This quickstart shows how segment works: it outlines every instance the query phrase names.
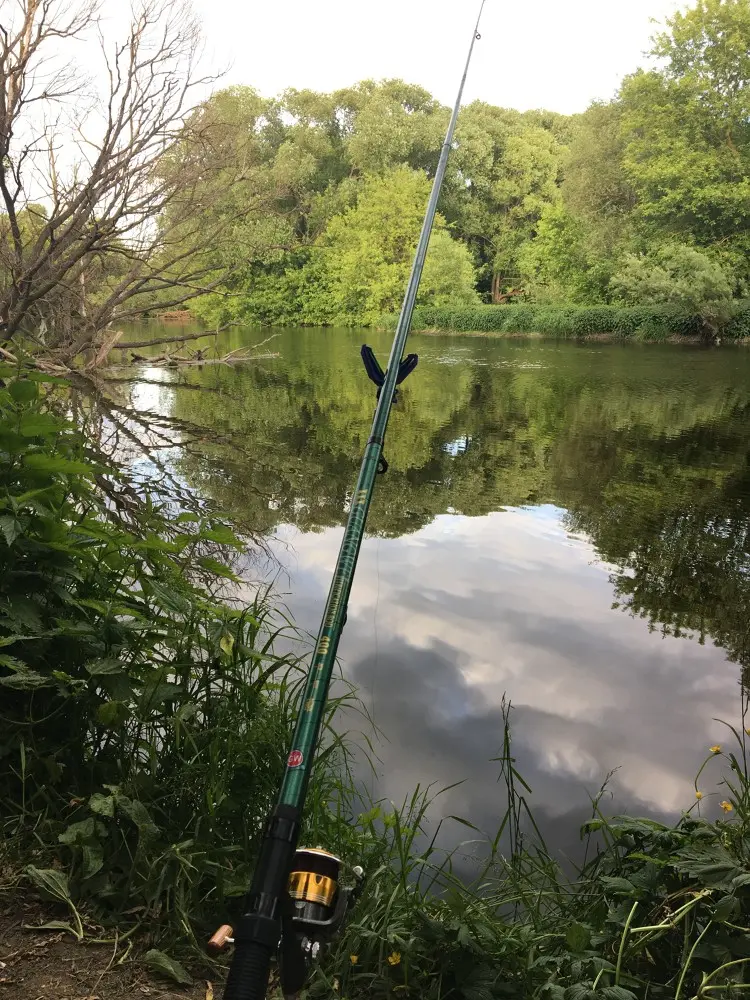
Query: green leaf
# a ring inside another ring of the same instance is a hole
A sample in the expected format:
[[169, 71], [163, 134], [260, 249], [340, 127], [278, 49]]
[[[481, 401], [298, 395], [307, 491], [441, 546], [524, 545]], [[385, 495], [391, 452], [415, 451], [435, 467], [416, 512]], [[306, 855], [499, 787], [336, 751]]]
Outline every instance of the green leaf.
[[733, 918], [739, 914], [740, 906], [740, 901], [733, 895], [729, 894], [724, 896], [717, 902], [713, 916], [714, 921], [722, 923]]
[[81, 846], [84, 842], [93, 838], [95, 834], [95, 821], [93, 817], [89, 817], [84, 820], [70, 824], [63, 833], [59, 834], [58, 839], [59, 842], [68, 846]]
[[0, 647], [9, 646], [21, 641], [27, 641], [39, 638], [38, 636], [32, 635], [23, 635], [13, 634], [15, 635], [0, 637]]
[[609, 986], [602, 989], [600, 995], [605, 1000], [637, 1000], [636, 996], [630, 991], [619, 986]]
[[738, 875], [732, 879], [732, 885], [736, 888], [742, 887], [750, 884], [750, 873], [745, 873]]
[[636, 891], [635, 887], [632, 882], [627, 879], [618, 877], [602, 877], [601, 882], [606, 892], [619, 896], [633, 896]]
[[20, 417], [18, 431], [24, 437], [48, 437], [52, 435], [57, 434], [64, 429], [64, 425], [56, 418], [50, 414], [31, 411], [24, 411]]
[[140, 710], [145, 712], [153, 709], [160, 705], [166, 701], [178, 701], [184, 693], [183, 688], [179, 685], [165, 682], [148, 685], [144, 690], [139, 701]]
[[462, 947], [471, 948], [474, 944], [470, 928], [465, 923], [461, 923], [458, 929], [457, 936], [457, 941]]
[[50, 677], [44, 676], [30, 669], [25, 669], [8, 676], [0, 678], [0, 685], [6, 688], [14, 690], [33, 690], [54, 685], [54, 680]]
[[64, 378], [59, 376], [55, 376], [41, 371], [35, 371], [27, 373], [26, 378], [30, 382], [51, 383], [65, 385], [69, 385], [69, 381]]
[[708, 884], [715, 884], [730, 880], [740, 874], [740, 863], [724, 848], [719, 845], [715, 844], [701, 848], [686, 848], [679, 852], [672, 862], [674, 868], [679, 872]]
[[605, 821], [599, 818], [595, 818], [588, 821], [581, 826], [581, 835], [582, 837], [599, 830], [605, 827], [606, 825]]
[[587, 985], [580, 983], [571, 986], [566, 989], [564, 994], [565, 1000], [598, 1000], [598, 994], [590, 989]]
[[39, 390], [37, 385], [31, 381], [18, 379], [8, 384], [7, 389], [14, 402], [21, 403], [26, 403], [31, 402], [37, 399]]
[[90, 809], [95, 813], [108, 817], [113, 817], [115, 812], [115, 799], [113, 795], [105, 795], [97, 792], [92, 795], [88, 804]]
[[181, 615], [190, 613], [191, 608], [190, 602], [182, 595], [172, 589], [167, 588], [157, 581], [150, 579], [148, 582], [148, 588], [152, 594], [163, 608]]
[[101, 846], [97, 845], [83, 845], [82, 852], [82, 866], [81, 877], [84, 879], [89, 879], [98, 873], [104, 867], [104, 855]]
[[203, 568], [220, 577], [234, 581], [239, 583], [239, 579], [233, 571], [223, 564], [213, 558], [207, 557], [203, 557], [197, 560], [198, 564]]
[[85, 666], [88, 673], [92, 676], [110, 676], [125, 673], [124, 665], [119, 660], [112, 658], [106, 658], [89, 662]]
[[93, 477], [97, 471], [96, 467], [84, 462], [68, 459], [58, 455], [51, 455], [35, 452], [24, 456], [24, 463], [32, 471], [54, 474], [68, 474], [89, 476]]
[[34, 866], [30, 865], [25, 870], [27, 876], [34, 886], [47, 898], [68, 904], [72, 903], [68, 879], [65, 874], [54, 869], [39, 869]]
[[177, 517], [175, 522], [176, 524], [193, 523], [197, 523], [201, 520], [199, 516], [193, 513], [187, 512], [183, 512]]
[[564, 1000], [565, 996], [565, 989], [557, 983], [547, 983], [540, 991], [540, 995], [548, 997], [551, 1000]]
[[154, 823], [148, 810], [144, 804], [138, 800], [132, 800], [122, 795], [118, 800], [118, 805], [121, 810], [138, 828], [140, 834], [144, 836], [150, 836], [158, 831], [158, 827]]
[[0, 528], [8, 545], [11, 546], [15, 540], [22, 532], [22, 528], [21, 524], [14, 516], [8, 515], [2, 515], [0, 518]]
[[3, 666], [11, 670], [23, 672], [24, 671], [28, 672], [30, 668], [22, 661], [14, 657], [7, 654], [0, 654], [0, 666]]
[[131, 711], [128, 705], [121, 701], [112, 700], [104, 703], [97, 709], [97, 719], [100, 724], [108, 728], [117, 728], [124, 724], [131, 715]]
[[566, 935], [566, 942], [570, 951], [574, 953], [579, 954], [585, 951], [590, 947], [591, 941], [591, 933], [590, 929], [579, 923], [575, 923], [568, 928]]
[[192, 978], [181, 964], [167, 955], [163, 952], [155, 949], [151, 949], [144, 955], [144, 962], [150, 970], [163, 976], [181, 985], [191, 985], [193, 981]]
[[212, 529], [201, 531], [199, 538], [214, 541], [218, 543], [238, 548], [242, 548], [243, 543], [227, 525], [215, 525]]

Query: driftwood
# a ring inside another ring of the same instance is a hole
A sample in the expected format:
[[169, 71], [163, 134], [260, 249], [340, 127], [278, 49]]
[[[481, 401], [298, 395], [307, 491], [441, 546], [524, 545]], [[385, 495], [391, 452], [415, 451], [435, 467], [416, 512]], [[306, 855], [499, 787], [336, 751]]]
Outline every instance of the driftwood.
[[154, 357], [131, 353], [132, 363], [147, 363], [152, 366], [180, 367], [209, 365], [214, 364], [228, 364], [278, 357], [278, 353], [268, 352], [261, 354], [252, 353], [253, 348], [240, 348], [218, 357], [208, 357], [202, 352], [196, 352], [188, 357], [177, 354], [165, 354]]
[[218, 357], [208, 357], [204, 348], [192, 352], [187, 356], [179, 354], [171, 354], [167, 353], [154, 357], [131, 352], [131, 363], [146, 363], [152, 366], [180, 367], [199, 366], [210, 364], [225, 364], [229, 365], [244, 362], [278, 357], [278, 353], [268, 352], [261, 354], [255, 353], [258, 349], [276, 338], [279, 334], [274, 334], [264, 340], [246, 348], [238, 348]]
[[119, 344], [119, 347], [123, 349], [132, 349], [156, 346], [173, 343], [182, 343], [188, 341], [211, 337], [215, 337], [219, 331], [212, 331], [188, 334], [174, 335], [156, 338], [150, 340], [130, 341]]

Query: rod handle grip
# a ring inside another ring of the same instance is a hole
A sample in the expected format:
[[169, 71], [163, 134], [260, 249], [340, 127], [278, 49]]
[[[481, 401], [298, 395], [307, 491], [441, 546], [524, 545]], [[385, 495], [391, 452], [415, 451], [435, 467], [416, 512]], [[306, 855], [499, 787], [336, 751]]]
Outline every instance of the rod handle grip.
[[224, 1000], [265, 1000], [270, 975], [271, 951], [263, 945], [256, 942], [238, 942], [233, 953], [229, 974], [224, 992]]

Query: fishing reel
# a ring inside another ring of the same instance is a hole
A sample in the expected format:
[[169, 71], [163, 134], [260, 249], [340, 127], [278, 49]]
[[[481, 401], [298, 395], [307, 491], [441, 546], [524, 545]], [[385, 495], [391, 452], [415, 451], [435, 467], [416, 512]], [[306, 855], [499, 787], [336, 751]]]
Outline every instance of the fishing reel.
[[[313, 964], [318, 958], [322, 949], [342, 927], [361, 890], [364, 878], [363, 868], [357, 866], [350, 869], [354, 884], [341, 885], [343, 862], [332, 854], [320, 848], [296, 850], [287, 887], [287, 903], [282, 920], [282, 931], [278, 949], [279, 974], [283, 995], [288, 998], [294, 997], [303, 989]], [[232, 928], [225, 924], [214, 934], [208, 945], [210, 951], [217, 955], [227, 944], [233, 943]]]

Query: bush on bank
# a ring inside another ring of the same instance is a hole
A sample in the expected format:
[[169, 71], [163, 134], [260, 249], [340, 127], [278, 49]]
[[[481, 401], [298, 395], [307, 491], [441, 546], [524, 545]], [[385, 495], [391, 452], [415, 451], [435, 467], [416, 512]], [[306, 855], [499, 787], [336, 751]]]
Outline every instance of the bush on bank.
[[[701, 315], [688, 315], [673, 306], [636, 306], [632, 307], [598, 306], [593, 307], [516, 305], [440, 308], [419, 307], [415, 312], [413, 326], [414, 331], [431, 331], [520, 334], [538, 334], [557, 337], [583, 338], [607, 335], [615, 339], [629, 339], [645, 341], [656, 341], [685, 337], [713, 340], [718, 336], [722, 339], [736, 341], [750, 337], [750, 301], [732, 303], [721, 316], [707, 318]], [[395, 318], [386, 318], [384, 325], [395, 326]]]

